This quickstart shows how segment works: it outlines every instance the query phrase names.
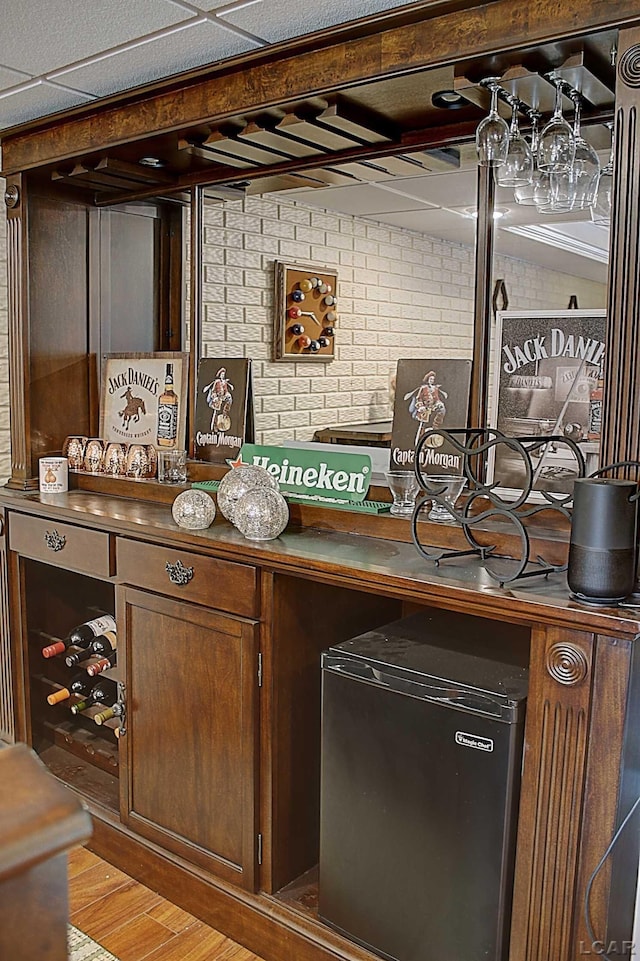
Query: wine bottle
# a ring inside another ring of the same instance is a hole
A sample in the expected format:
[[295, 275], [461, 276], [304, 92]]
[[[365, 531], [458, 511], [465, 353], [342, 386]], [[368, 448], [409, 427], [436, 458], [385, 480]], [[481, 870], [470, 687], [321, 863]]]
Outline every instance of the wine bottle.
[[603, 383], [603, 375], [602, 366], [600, 366], [597, 379], [593, 383], [590, 391], [589, 400], [589, 419], [587, 437], [590, 440], [599, 440], [601, 435], [602, 419]]
[[89, 695], [92, 687], [93, 683], [85, 674], [76, 674], [67, 686], [59, 688], [58, 690], [47, 696], [47, 703], [52, 706], [67, 700], [74, 694], [84, 697]]
[[172, 363], [166, 363], [165, 390], [160, 396], [158, 402], [157, 445], [161, 447], [175, 447], [177, 435], [179, 399], [173, 388], [174, 380]]
[[[49, 639], [51, 643], [48, 644], [42, 648], [41, 652], [43, 657], [50, 658], [64, 652], [71, 644], [70, 638], [60, 639], [56, 638], [44, 632], [37, 632], [43, 638]], [[89, 647], [90, 641], [82, 642], [81, 646], [84, 648]]]
[[105, 614], [83, 623], [72, 630], [67, 637], [43, 648], [42, 654], [46, 659], [64, 652], [69, 646], [75, 646], [83, 649], [87, 648], [96, 637], [107, 631], [116, 631], [115, 619], [111, 615]]
[[117, 656], [117, 651], [112, 651], [110, 655], [103, 657], [87, 666], [86, 671], [89, 676], [93, 677], [109, 669], [115, 665]]
[[70, 711], [74, 714], [78, 714], [86, 710], [94, 704], [104, 705], [105, 708], [113, 705], [117, 698], [117, 689], [115, 681], [105, 678], [93, 683], [88, 694], [83, 699], [72, 706]]
[[94, 716], [93, 719], [97, 725], [101, 725], [106, 721], [112, 718], [124, 716], [124, 705], [122, 702], [116, 701], [112, 706], [107, 708]]
[[85, 648], [67, 655], [64, 661], [68, 667], [72, 667], [96, 655], [103, 656], [107, 656], [116, 648], [117, 642], [115, 631], [107, 631], [106, 633], [94, 639], [90, 642], [89, 646]]

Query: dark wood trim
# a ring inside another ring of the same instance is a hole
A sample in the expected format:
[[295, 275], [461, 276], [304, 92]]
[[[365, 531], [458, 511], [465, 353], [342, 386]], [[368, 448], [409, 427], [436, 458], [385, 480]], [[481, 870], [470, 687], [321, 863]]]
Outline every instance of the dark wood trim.
[[640, 280], [637, 267], [640, 254], [640, 222], [637, 199], [640, 194], [640, 131], [638, 125], [638, 114], [640, 110], [640, 87], [638, 83], [638, 70], [640, 63], [640, 28], [620, 31], [617, 66], [615, 133], [616, 137], [615, 182], [610, 249], [607, 335], [605, 361], [602, 437], [602, 463], [640, 459], [640, 365], [638, 361], [640, 346]]
[[495, 182], [492, 169], [478, 166], [477, 205], [478, 212], [475, 251], [475, 287], [473, 355], [468, 423], [470, 427], [486, 427], [490, 348], [492, 329], [492, 279], [495, 227], [493, 217], [495, 193]]
[[36, 129], [7, 135], [3, 142], [4, 175], [95, 151], [96, 143], [105, 149], [149, 136], [149, 131], [166, 132], [197, 126], [236, 115], [340, 90], [377, 78], [389, 77], [486, 54], [509, 51], [562, 37], [575, 37], [613, 26], [638, 23], [640, 13], [634, 0], [618, 0], [612, 3], [595, 0], [582, 4], [578, 19], [572, 5], [555, 5], [546, 0], [534, 0], [524, 8], [519, 0], [500, 0], [469, 9], [446, 11], [440, 4], [425, 4], [420, 21], [393, 26], [393, 18], [379, 18], [379, 32], [355, 37], [334, 30], [285, 48], [258, 53], [238, 63], [214, 67], [205, 78], [186, 82], [176, 97], [176, 78], [172, 79], [169, 90], [151, 92], [138, 101], [99, 108], [89, 107], [76, 116], [51, 120]]
[[195, 441], [191, 427], [195, 422], [195, 414], [197, 399], [197, 372], [199, 361], [202, 355], [202, 302], [203, 262], [204, 202], [204, 193], [202, 187], [194, 186], [191, 191], [190, 256], [190, 309], [189, 332], [189, 387], [187, 429], [190, 445], [189, 455], [193, 457], [195, 453]]

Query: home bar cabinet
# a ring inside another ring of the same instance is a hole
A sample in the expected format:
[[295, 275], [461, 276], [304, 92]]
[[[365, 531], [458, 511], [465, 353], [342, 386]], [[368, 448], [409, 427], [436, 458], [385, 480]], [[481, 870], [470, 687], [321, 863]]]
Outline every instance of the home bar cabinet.
[[[538, 76], [563, 67], [594, 78], [612, 95], [585, 112], [593, 123], [615, 119], [617, 148], [611, 236], [602, 446], [603, 463], [640, 458], [640, 380], [637, 376], [640, 155], [640, 3], [585, 3], [496, 1], [488, 3], [427, 2], [245, 56], [9, 131], [1, 141], [8, 221], [9, 317], [12, 474], [0, 498], [0, 737], [31, 743], [51, 769], [85, 799], [94, 817], [93, 847], [109, 860], [270, 961], [369, 960], [373, 956], [319, 922], [314, 906], [317, 893], [320, 651], [339, 641], [421, 608], [436, 608], [493, 620], [528, 628], [530, 675], [509, 961], [574, 961], [608, 944], [613, 958], [630, 956], [640, 848], [633, 821], [593, 882], [588, 909], [596, 946], [585, 922], [585, 898], [592, 874], [640, 791], [638, 615], [634, 608], [590, 608], [571, 600], [563, 574], [500, 588], [475, 559], [459, 558], [431, 567], [412, 547], [406, 522], [292, 506], [290, 527], [279, 539], [256, 546], [219, 517], [209, 530], [189, 533], [171, 521], [172, 490], [156, 484], [73, 474], [70, 493], [52, 498], [37, 493], [38, 457], [60, 451], [65, 435], [98, 433], [98, 357], [108, 351], [190, 349], [190, 405], [200, 345], [197, 230], [204, 193], [219, 200], [264, 178], [273, 190], [281, 180], [392, 155], [445, 150], [471, 140], [482, 112], [471, 100], [460, 111], [439, 113], [430, 100], [436, 87], [466, 90], [488, 76]], [[62, 636], [97, 610], [116, 615], [120, 658], [113, 678], [126, 709], [121, 725], [70, 724], [62, 709], [46, 707], [46, 695], [63, 681], [40, 657], [43, 635]], [[471, 425], [485, 424], [491, 323], [492, 184], [484, 171], [479, 176]], [[349, 145], [233, 165], [210, 157], [224, 139], [244, 150], [250, 135], [265, 143], [296, 124], [366, 131]], [[181, 329], [185, 208], [191, 207], [191, 308], [188, 344]], [[568, 530], [533, 531], [555, 564], [567, 558]], [[222, 470], [192, 460], [190, 479], [221, 476]], [[178, 564], [193, 572], [188, 583], [176, 583], [167, 572]], [[460, 544], [459, 532], [432, 527], [445, 544]], [[498, 533], [499, 548], [507, 554], [514, 545]], [[142, 158], [164, 158], [162, 167], [139, 163]]]

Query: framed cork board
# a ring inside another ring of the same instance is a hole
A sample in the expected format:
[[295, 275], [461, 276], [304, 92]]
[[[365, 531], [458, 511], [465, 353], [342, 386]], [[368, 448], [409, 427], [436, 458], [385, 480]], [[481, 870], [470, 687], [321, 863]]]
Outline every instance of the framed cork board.
[[313, 265], [276, 262], [275, 273], [274, 360], [288, 360], [318, 362], [332, 361], [335, 356], [335, 341], [338, 318], [337, 307], [337, 273], [334, 269]]

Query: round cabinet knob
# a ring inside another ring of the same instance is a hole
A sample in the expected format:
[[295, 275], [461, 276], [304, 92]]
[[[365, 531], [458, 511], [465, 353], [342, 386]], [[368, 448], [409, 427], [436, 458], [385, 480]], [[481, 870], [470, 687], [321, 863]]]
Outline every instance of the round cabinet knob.
[[329, 337], [330, 337], [334, 336], [334, 328], [330, 326], [328, 326], [324, 328], [324, 334]]
[[325, 316], [325, 318], [328, 322], [333, 323], [336, 321], [336, 313], [333, 311], [328, 311]]
[[299, 285], [301, 291], [305, 293], [309, 292], [313, 289], [313, 285], [311, 279], [303, 279]]
[[292, 290], [291, 296], [292, 300], [297, 303], [304, 301], [305, 295], [303, 291], [299, 289]]
[[321, 345], [319, 341], [320, 340], [311, 340], [310, 345], [309, 343], [309, 348], [312, 352], [316, 352], [320, 350]]
[[308, 349], [312, 342], [310, 336], [304, 335], [299, 337], [297, 342], [298, 346], [302, 349]]
[[321, 348], [326, 348], [330, 346], [330, 342], [327, 336], [322, 336], [318, 338], [318, 343]]
[[299, 323], [294, 323], [291, 328], [291, 333], [297, 336], [302, 335], [305, 329], [303, 325]]
[[301, 316], [302, 312], [299, 307], [292, 307], [288, 309], [288, 316], [292, 319], [297, 319]]

